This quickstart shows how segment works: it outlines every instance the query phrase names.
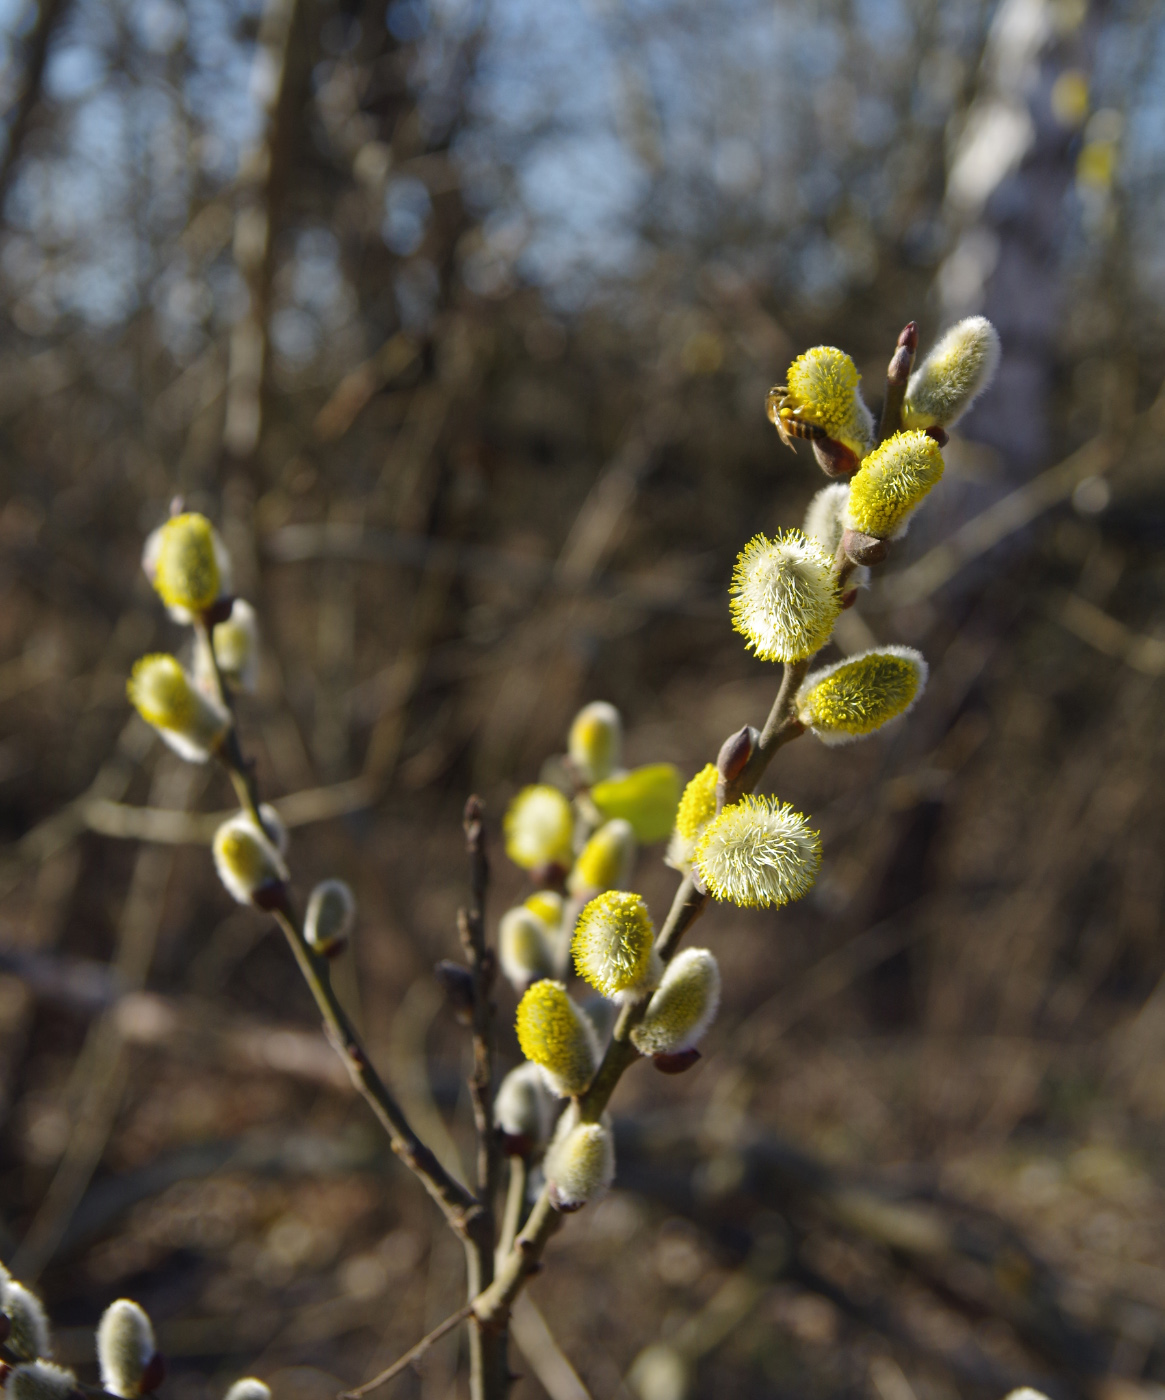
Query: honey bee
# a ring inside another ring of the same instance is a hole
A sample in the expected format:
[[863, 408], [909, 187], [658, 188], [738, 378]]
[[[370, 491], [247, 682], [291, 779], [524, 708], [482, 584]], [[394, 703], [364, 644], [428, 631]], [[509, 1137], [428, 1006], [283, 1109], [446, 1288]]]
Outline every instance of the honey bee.
[[818, 443], [828, 435], [821, 426], [798, 417], [800, 409], [789, 406], [789, 391], [786, 385], [777, 385], [770, 389], [766, 398], [766, 413], [785, 446], [792, 448], [792, 437]]

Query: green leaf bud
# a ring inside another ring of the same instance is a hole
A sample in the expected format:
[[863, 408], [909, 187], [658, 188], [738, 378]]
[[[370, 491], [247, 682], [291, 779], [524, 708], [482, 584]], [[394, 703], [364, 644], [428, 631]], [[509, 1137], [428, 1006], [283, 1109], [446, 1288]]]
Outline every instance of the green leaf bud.
[[806, 351], [791, 364], [786, 379], [786, 393], [779, 409], [779, 418], [787, 429], [798, 421], [818, 426], [831, 438], [847, 447], [859, 460], [868, 452], [873, 441], [874, 420], [859, 391], [860, 376], [851, 357], [835, 347], [817, 346]]
[[127, 684], [127, 696], [141, 715], [181, 757], [192, 762], [205, 762], [229, 727], [230, 714], [215, 700], [200, 690], [173, 655], [151, 654], [137, 660]]
[[498, 940], [499, 958], [502, 972], [515, 990], [521, 993], [533, 982], [553, 975], [555, 968], [554, 948], [550, 932], [545, 923], [526, 904], [511, 909], [504, 914], [499, 924]]
[[241, 690], [252, 694], [257, 683], [259, 660], [259, 642], [257, 618], [254, 608], [243, 599], [234, 599], [230, 616], [226, 621], [215, 624], [213, 631], [213, 645], [215, 658], [224, 677]]
[[196, 512], [175, 515], [148, 537], [143, 554], [143, 567], [154, 587], [177, 620], [189, 622], [210, 607], [231, 588], [229, 558], [221, 539], [209, 520]]
[[[212, 851], [217, 873], [230, 894], [240, 903], [257, 903], [262, 907], [285, 887], [289, 874], [277, 844], [268, 830], [261, 830], [248, 812], [240, 812], [220, 826], [213, 837]], [[266, 824], [266, 813], [262, 812]]]
[[573, 814], [570, 802], [558, 789], [545, 784], [523, 787], [510, 804], [503, 822], [506, 853], [513, 862], [524, 869], [535, 869], [554, 864], [569, 867], [572, 858]]
[[831, 558], [817, 541], [808, 539], [796, 528], [770, 540], [758, 534], [739, 555], [730, 588], [733, 625], [744, 635], [758, 659], [786, 662], [810, 657], [828, 641], [841, 608], [841, 597]]
[[9, 1352], [20, 1361], [32, 1362], [52, 1354], [48, 1319], [40, 1299], [16, 1280], [6, 1279], [3, 1285], [0, 1309], [9, 1321], [10, 1330], [5, 1344]]
[[615, 1158], [613, 1134], [608, 1123], [582, 1123], [575, 1121], [575, 1114], [572, 1110], [564, 1116], [564, 1125], [556, 1135], [546, 1158], [545, 1171], [552, 1203], [561, 1212], [573, 1212], [602, 1195], [612, 1182], [615, 1172]]
[[942, 477], [944, 468], [942, 453], [937, 443], [922, 430], [898, 432], [871, 452], [852, 479], [845, 521], [848, 528], [879, 539], [891, 538], [903, 532], [910, 514]]
[[680, 952], [666, 968], [662, 981], [652, 997], [642, 1021], [631, 1032], [632, 1043], [645, 1055], [666, 1055], [694, 1048], [712, 1024], [719, 1006], [721, 982], [718, 964], [713, 954], [706, 949], [692, 948]]
[[747, 795], [724, 809], [709, 825], [696, 848], [694, 866], [705, 886], [716, 899], [731, 902], [743, 907], [780, 905], [803, 896], [813, 886], [821, 859], [820, 835], [809, 827], [804, 817], [775, 798]]
[[590, 797], [598, 811], [607, 819], [621, 818], [630, 822], [637, 842], [648, 844], [665, 839], [671, 831], [680, 795], [681, 783], [679, 772], [672, 764], [662, 763], [642, 766], [620, 776], [608, 778], [592, 787]]
[[626, 886], [629, 881], [636, 851], [635, 836], [630, 822], [622, 819], [609, 820], [592, 834], [577, 859], [567, 881], [568, 890], [574, 895], [583, 896], [597, 892]]
[[851, 657], [809, 675], [797, 693], [796, 703], [799, 720], [827, 745], [840, 745], [870, 734], [893, 719], [906, 713], [925, 689], [928, 667], [920, 653], [909, 647], [887, 646]]
[[330, 957], [342, 951], [346, 945], [356, 918], [356, 899], [347, 882], [332, 878], [317, 884], [310, 895], [305, 914], [304, 931], [307, 942], [318, 953]]
[[574, 718], [569, 731], [568, 746], [569, 757], [582, 780], [588, 785], [608, 777], [619, 764], [622, 744], [622, 725], [619, 711], [608, 702], [596, 701], [584, 706]]
[[594, 1077], [599, 1059], [597, 1038], [590, 1022], [575, 1005], [561, 982], [542, 979], [527, 990], [518, 1006], [516, 1026], [520, 1046], [525, 1057], [542, 1068], [549, 1088], [560, 1097], [570, 1097], [584, 1092]]
[[914, 429], [952, 425], [968, 410], [974, 401], [991, 383], [997, 370], [1001, 353], [999, 336], [992, 323], [982, 316], [971, 316], [962, 320], [947, 330], [909, 380], [902, 412], [903, 426]]
[[604, 995], [610, 997], [653, 983], [659, 975], [658, 959], [653, 956], [655, 933], [646, 904], [640, 895], [611, 889], [592, 900], [581, 911], [571, 945], [578, 975]]
[[543, 1072], [537, 1065], [527, 1062], [508, 1072], [498, 1087], [493, 1109], [494, 1123], [503, 1136], [505, 1149], [508, 1154], [526, 1156], [541, 1147], [549, 1139], [555, 1106], [547, 1088]]
[[665, 860], [672, 868], [686, 872], [690, 867], [695, 845], [707, 824], [716, 813], [718, 773], [717, 765], [709, 763], [684, 788], [676, 815], [675, 825]]
[[40, 1360], [14, 1367], [4, 1381], [4, 1394], [7, 1400], [64, 1400], [75, 1392], [77, 1385], [76, 1375], [71, 1370]]
[[97, 1330], [97, 1349], [103, 1389], [126, 1400], [136, 1400], [143, 1392], [143, 1383], [156, 1354], [155, 1338], [149, 1317], [137, 1303], [127, 1299], [119, 1299], [109, 1306], [103, 1315]]
[[271, 1390], [266, 1384], [254, 1377], [247, 1377], [236, 1381], [226, 1393], [224, 1400], [271, 1400]]

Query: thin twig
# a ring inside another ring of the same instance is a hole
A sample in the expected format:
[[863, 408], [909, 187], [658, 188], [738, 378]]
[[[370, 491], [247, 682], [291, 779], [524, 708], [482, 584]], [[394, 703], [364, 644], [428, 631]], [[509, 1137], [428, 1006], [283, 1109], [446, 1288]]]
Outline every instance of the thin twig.
[[896, 349], [888, 367], [885, 396], [882, 410], [878, 442], [884, 442], [901, 429], [902, 408], [918, 341], [917, 324], [911, 320], [899, 335]]
[[339, 1393], [338, 1400], [357, 1400], [394, 1378], [410, 1365], [418, 1360], [439, 1340], [468, 1318], [473, 1312], [472, 1304], [468, 1304], [442, 1322], [394, 1363], [369, 1381], [351, 1390]]

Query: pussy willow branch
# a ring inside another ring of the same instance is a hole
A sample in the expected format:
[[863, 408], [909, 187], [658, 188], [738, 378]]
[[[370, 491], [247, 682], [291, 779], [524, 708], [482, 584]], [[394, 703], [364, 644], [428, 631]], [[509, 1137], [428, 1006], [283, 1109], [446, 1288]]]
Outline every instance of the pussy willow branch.
[[435, 1343], [472, 1315], [472, 1303], [448, 1317], [395, 1362], [369, 1381], [349, 1391], [342, 1392], [340, 1400], [357, 1400], [386, 1383], [422, 1357]]
[[[542, 1252], [564, 1218], [551, 1204], [548, 1186], [544, 1188], [508, 1255], [500, 1261], [494, 1283], [475, 1301], [474, 1314], [484, 1327], [502, 1325], [526, 1280], [539, 1269]], [[722, 774], [719, 806], [753, 792], [779, 749], [805, 731], [795, 712], [795, 697], [811, 663], [812, 658], [784, 664], [781, 684], [762, 732], [735, 776]], [[646, 993], [625, 1003], [599, 1069], [588, 1090], [577, 1101], [583, 1121], [599, 1120], [621, 1076], [640, 1055], [629, 1038], [632, 1030], [644, 1017], [651, 994]], [[654, 946], [665, 964], [671, 960], [685, 932], [704, 912], [710, 897], [691, 872], [682, 879]], [[902, 404], [917, 337], [913, 321], [901, 333], [887, 372], [887, 387], [881, 427], [882, 439], [900, 429]], [[843, 589], [857, 563], [840, 547], [833, 566]], [[881, 562], [885, 550], [879, 550], [876, 562]]]
[[[364, 1097], [387, 1133], [394, 1153], [419, 1177], [456, 1233], [467, 1241], [489, 1224], [477, 1197], [448, 1172], [413, 1130], [405, 1115], [376, 1070], [331, 985], [328, 963], [310, 947], [289, 897], [284, 895], [280, 904], [271, 910], [286, 936], [323, 1019], [327, 1035], [339, 1053], [358, 1092]], [[231, 713], [231, 723], [216, 754], [227, 770], [243, 807], [262, 828], [259, 816], [259, 795], [254, 770], [243, 754], [234, 717], [233, 698], [213, 651], [209, 626], [199, 622], [197, 644], [207, 647], [221, 701]]]

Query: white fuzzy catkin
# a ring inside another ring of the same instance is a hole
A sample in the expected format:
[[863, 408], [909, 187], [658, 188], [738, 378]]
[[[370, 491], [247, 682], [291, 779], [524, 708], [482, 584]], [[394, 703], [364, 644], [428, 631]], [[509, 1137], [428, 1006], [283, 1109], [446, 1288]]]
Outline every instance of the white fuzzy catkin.
[[841, 597], [829, 555], [816, 539], [809, 539], [798, 530], [790, 530], [772, 540], [757, 534], [739, 555], [731, 586], [731, 612], [735, 629], [744, 635], [758, 659], [787, 662], [809, 657], [827, 643], [841, 608]]
[[17, 1281], [7, 1278], [4, 1283], [0, 1309], [9, 1318], [10, 1330], [5, 1346], [21, 1362], [31, 1362], [51, 1355], [50, 1331], [47, 1316], [39, 1298]]
[[[249, 903], [260, 889], [285, 881], [290, 877], [277, 844], [271, 840], [271, 834], [278, 836], [283, 830], [271, 833], [258, 828], [249, 813], [240, 812], [219, 827], [213, 839], [212, 852], [217, 872], [223, 884], [238, 903]], [[268, 823], [267, 813], [261, 809], [265, 827]]]
[[558, 1209], [569, 1211], [577, 1209], [601, 1196], [609, 1186], [615, 1175], [615, 1156], [613, 1135], [608, 1123], [578, 1123], [576, 1110], [572, 1109], [564, 1117], [563, 1125], [547, 1155], [545, 1171], [553, 1202]]
[[679, 953], [668, 966], [659, 987], [652, 996], [643, 1019], [631, 1032], [632, 1043], [645, 1055], [672, 1054], [695, 1047], [714, 1021], [720, 1003], [721, 981], [717, 960], [708, 949], [690, 948]]
[[708, 826], [695, 850], [694, 865], [705, 885], [715, 898], [745, 907], [780, 905], [803, 896], [813, 886], [821, 858], [820, 835], [809, 827], [804, 817], [773, 797], [747, 795], [724, 809]]
[[224, 1400], [271, 1400], [271, 1389], [259, 1379], [252, 1377], [248, 1377], [237, 1380], [226, 1393]]
[[7, 1400], [63, 1400], [74, 1392], [77, 1385], [77, 1379], [72, 1371], [42, 1360], [16, 1366], [9, 1374], [4, 1384], [4, 1394]]
[[572, 721], [568, 739], [568, 754], [584, 783], [592, 784], [608, 777], [619, 766], [622, 741], [622, 721], [618, 710], [608, 702], [594, 701], [582, 708]]
[[310, 896], [305, 914], [304, 929], [306, 940], [315, 951], [326, 954], [340, 947], [349, 936], [356, 917], [356, 899], [349, 885], [340, 879], [328, 879], [317, 884]]
[[107, 1308], [98, 1326], [96, 1339], [103, 1389], [126, 1400], [135, 1400], [140, 1393], [143, 1376], [156, 1351], [155, 1339], [149, 1317], [138, 1304], [128, 1299], [119, 1299]]
[[903, 427], [910, 428], [947, 427], [957, 422], [992, 381], [998, 368], [1001, 352], [999, 336], [992, 323], [980, 315], [961, 320], [945, 332], [909, 380], [902, 412]]
[[543, 1073], [538, 1066], [530, 1062], [525, 1062], [509, 1072], [499, 1085], [493, 1106], [494, 1122], [504, 1135], [512, 1139], [526, 1139], [534, 1149], [545, 1143], [550, 1134], [554, 1112], [554, 1101], [545, 1083]]
[[499, 959], [502, 972], [515, 990], [521, 993], [535, 980], [553, 975], [555, 960], [551, 934], [543, 920], [527, 906], [521, 905], [507, 911], [499, 921], [498, 938]]

